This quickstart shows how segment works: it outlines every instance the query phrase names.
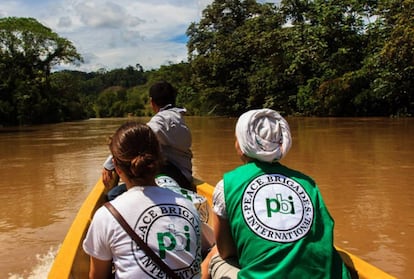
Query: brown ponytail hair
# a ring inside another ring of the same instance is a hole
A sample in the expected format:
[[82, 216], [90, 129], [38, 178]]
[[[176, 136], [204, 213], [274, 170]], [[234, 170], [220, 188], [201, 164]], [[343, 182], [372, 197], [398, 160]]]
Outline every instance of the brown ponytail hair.
[[127, 122], [120, 127], [110, 139], [109, 148], [113, 156], [114, 163], [135, 185], [140, 185], [153, 182], [156, 175], [159, 169], [161, 161], [160, 146], [155, 134], [153, 132], [150, 127], [145, 124], [134, 122]]

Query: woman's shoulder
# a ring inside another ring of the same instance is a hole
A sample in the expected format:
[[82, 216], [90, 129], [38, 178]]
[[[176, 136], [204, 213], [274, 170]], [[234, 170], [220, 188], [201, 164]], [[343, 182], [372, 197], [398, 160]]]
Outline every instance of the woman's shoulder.
[[166, 206], [173, 207], [182, 207], [188, 209], [194, 214], [196, 213], [196, 208], [192, 202], [182, 195], [168, 189], [157, 186], [137, 186], [131, 188], [126, 192], [119, 196], [111, 202], [118, 210], [128, 218], [136, 218], [136, 216], [140, 216], [151, 209], [158, 208], [157, 211]]
[[183, 193], [180, 193], [171, 189], [163, 187], [157, 186], [153, 186], [155, 187], [146, 187], [143, 192], [143, 194], [152, 199], [154, 203], [158, 204], [161, 203], [167, 203], [188, 204], [193, 204], [189, 198]]

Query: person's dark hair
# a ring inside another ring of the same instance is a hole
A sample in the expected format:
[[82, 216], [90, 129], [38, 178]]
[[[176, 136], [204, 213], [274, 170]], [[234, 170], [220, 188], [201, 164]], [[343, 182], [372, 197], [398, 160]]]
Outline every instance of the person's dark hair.
[[115, 165], [121, 169], [130, 180], [138, 185], [141, 183], [154, 179], [160, 167], [161, 161], [161, 156], [159, 143], [154, 133], [148, 125], [136, 122], [127, 122], [120, 127], [110, 139], [109, 148], [112, 154]]
[[165, 81], [160, 81], [152, 85], [149, 91], [149, 96], [151, 97], [155, 104], [159, 106], [159, 107], [163, 107], [169, 104], [175, 106], [175, 104], [177, 93], [176, 89], [169, 83]]

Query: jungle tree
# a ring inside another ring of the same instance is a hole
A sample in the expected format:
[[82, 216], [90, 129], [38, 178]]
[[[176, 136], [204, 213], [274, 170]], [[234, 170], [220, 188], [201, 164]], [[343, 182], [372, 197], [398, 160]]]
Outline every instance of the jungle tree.
[[[254, 32], [257, 26], [253, 22], [274, 7], [270, 5], [262, 5], [253, 0], [216, 0], [203, 11], [203, 16], [199, 23], [192, 23], [186, 32], [189, 37], [188, 48], [190, 64], [193, 71], [193, 84], [196, 90], [200, 95], [200, 102], [204, 113], [208, 112], [221, 115], [235, 115], [245, 110], [249, 102], [249, 78], [255, 58], [259, 58], [256, 51], [262, 53], [260, 40]], [[256, 81], [255, 77], [251, 81]]]
[[59, 36], [49, 28], [43, 25], [33, 18], [24, 18], [9, 17], [0, 19], [0, 108], [1, 124], [22, 124], [34, 122], [37, 123], [53, 121], [60, 121], [61, 116], [56, 101], [58, 96], [51, 96], [52, 92], [49, 79], [52, 67], [61, 63], [75, 63], [83, 60], [70, 41]]
[[414, 116], [414, 13], [414, 0], [399, 0], [397, 1], [385, 1], [380, 4], [378, 8], [379, 22], [376, 26], [376, 31], [387, 34], [386, 38], [381, 45], [383, 47], [375, 55], [371, 55], [364, 69], [367, 72], [374, 69], [375, 77], [371, 83], [370, 98], [371, 103], [381, 104], [384, 109], [379, 113], [387, 115], [403, 115]]

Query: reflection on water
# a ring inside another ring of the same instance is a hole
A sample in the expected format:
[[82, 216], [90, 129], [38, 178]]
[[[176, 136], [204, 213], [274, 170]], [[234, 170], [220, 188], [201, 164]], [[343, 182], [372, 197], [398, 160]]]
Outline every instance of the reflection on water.
[[[414, 188], [409, 184], [414, 178], [414, 149], [412, 145], [414, 137], [414, 119], [356, 118], [288, 118], [293, 138], [293, 145], [288, 155], [282, 162], [313, 177], [321, 190], [325, 201], [336, 223], [335, 230], [336, 244], [391, 273], [399, 278], [409, 278], [414, 271], [414, 267], [407, 263], [414, 255], [414, 248], [410, 243], [414, 230], [413, 206]], [[108, 137], [125, 119], [93, 119], [93, 120], [0, 131], [0, 244], [0, 276], [14, 278], [11, 274], [17, 274], [26, 279], [38, 264], [50, 260], [50, 251], [56, 251], [82, 202], [100, 175], [102, 162], [108, 154], [106, 143]], [[239, 165], [240, 161], [234, 150], [234, 118], [219, 118], [187, 117], [193, 135], [194, 175], [215, 184], [225, 172]]]

